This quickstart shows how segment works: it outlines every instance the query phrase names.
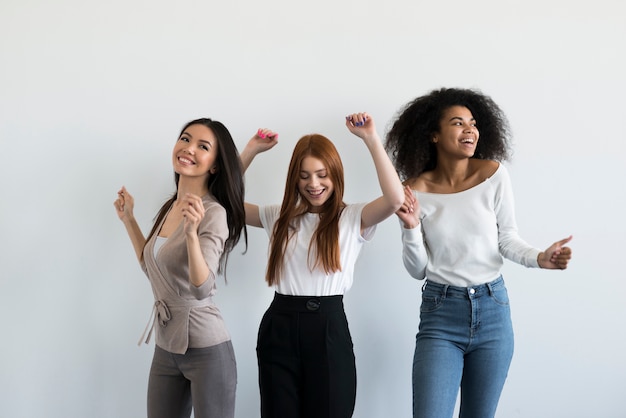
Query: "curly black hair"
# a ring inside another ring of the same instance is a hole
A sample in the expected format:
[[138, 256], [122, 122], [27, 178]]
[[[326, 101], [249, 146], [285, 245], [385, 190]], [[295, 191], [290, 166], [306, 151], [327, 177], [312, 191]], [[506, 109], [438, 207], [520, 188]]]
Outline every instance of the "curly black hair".
[[476, 121], [480, 137], [475, 153], [474, 158], [502, 161], [506, 160], [510, 157], [511, 138], [509, 125], [506, 116], [497, 104], [488, 96], [475, 89], [441, 88], [419, 97], [410, 102], [401, 109], [387, 134], [385, 147], [402, 179], [414, 179], [424, 172], [434, 169], [437, 163], [437, 151], [432, 140], [434, 136], [440, 129], [440, 122], [445, 110], [453, 106], [463, 106], [469, 109]]

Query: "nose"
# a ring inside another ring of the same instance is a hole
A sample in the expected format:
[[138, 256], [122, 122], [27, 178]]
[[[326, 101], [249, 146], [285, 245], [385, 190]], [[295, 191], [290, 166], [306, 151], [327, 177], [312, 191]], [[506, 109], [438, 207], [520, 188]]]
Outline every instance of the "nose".
[[476, 128], [475, 126], [469, 123], [466, 123], [464, 127], [464, 131], [467, 132], [473, 132]]
[[319, 185], [320, 183], [319, 179], [318, 177], [314, 175], [315, 176], [311, 176], [309, 183], [312, 187], [315, 187]]

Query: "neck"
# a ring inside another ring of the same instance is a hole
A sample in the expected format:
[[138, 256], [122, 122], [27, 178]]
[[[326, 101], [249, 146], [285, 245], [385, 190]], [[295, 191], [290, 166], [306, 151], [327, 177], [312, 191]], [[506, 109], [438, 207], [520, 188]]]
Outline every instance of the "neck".
[[469, 159], [463, 159], [461, 160], [456, 160], [452, 161], [448, 160], [444, 161], [439, 161], [434, 171], [441, 183], [453, 186], [466, 180], [470, 171], [470, 163]]
[[206, 179], [201, 177], [195, 178], [191, 178], [180, 176], [178, 184], [177, 199], [183, 198], [187, 193], [196, 195], [202, 197], [208, 193], [208, 189]]

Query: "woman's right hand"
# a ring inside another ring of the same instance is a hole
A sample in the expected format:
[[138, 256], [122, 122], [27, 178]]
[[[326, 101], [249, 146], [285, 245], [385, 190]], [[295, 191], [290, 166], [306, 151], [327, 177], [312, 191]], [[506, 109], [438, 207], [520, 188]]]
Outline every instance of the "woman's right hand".
[[278, 142], [278, 133], [277, 133], [265, 128], [260, 128], [257, 132], [248, 142], [245, 148], [240, 154], [243, 170], [246, 171], [257, 154], [264, 152], [274, 147]]
[[419, 202], [416, 198], [410, 186], [405, 184], [404, 188], [405, 196], [405, 200], [402, 206], [396, 213], [398, 217], [403, 223], [404, 228], [408, 229], [412, 229], [418, 226], [420, 222], [419, 218], [420, 210]]
[[118, 198], [114, 201], [114, 205], [117, 214], [120, 220], [125, 221], [133, 217], [134, 199], [132, 195], [128, 192], [124, 186], [118, 191]]
[[274, 147], [278, 142], [278, 133], [266, 128], [260, 128], [257, 132], [249, 141], [247, 146], [255, 155], [266, 151]]

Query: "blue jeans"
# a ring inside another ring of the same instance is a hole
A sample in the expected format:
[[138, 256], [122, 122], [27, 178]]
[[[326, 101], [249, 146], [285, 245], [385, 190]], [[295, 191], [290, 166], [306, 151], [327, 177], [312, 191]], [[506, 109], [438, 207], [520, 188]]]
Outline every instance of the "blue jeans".
[[427, 281], [423, 290], [419, 331], [417, 335], [413, 367], [413, 418], [450, 418], [453, 414], [459, 387], [461, 391], [460, 418], [490, 418], [494, 417], [501, 392], [505, 382], [513, 353], [514, 342], [508, 295], [503, 279], [500, 277], [492, 282], [467, 288], [443, 285]]

